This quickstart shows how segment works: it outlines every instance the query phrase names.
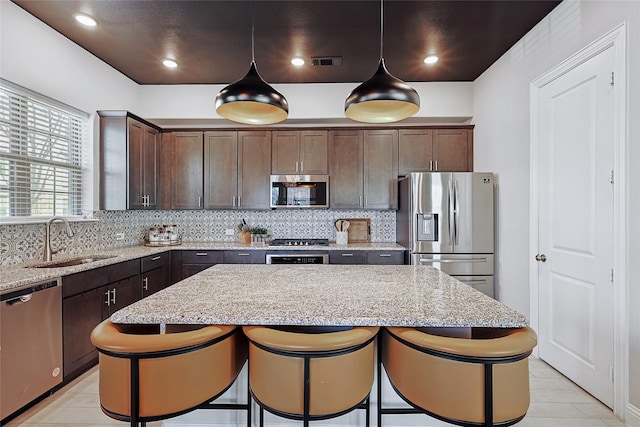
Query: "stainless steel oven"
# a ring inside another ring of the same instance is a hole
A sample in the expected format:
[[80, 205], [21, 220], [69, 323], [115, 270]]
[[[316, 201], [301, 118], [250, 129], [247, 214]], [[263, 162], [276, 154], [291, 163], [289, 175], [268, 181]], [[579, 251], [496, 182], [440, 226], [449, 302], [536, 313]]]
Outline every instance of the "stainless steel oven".
[[329, 258], [327, 253], [305, 253], [302, 252], [298, 253], [271, 253], [266, 255], [266, 264], [328, 264]]

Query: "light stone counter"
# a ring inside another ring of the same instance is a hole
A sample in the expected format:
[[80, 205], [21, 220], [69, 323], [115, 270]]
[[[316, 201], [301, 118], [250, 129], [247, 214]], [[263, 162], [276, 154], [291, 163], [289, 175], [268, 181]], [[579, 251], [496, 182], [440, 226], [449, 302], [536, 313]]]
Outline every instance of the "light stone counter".
[[[49, 280], [75, 273], [147, 256], [170, 250], [287, 250], [314, 251], [321, 250], [405, 250], [403, 246], [392, 243], [364, 243], [350, 244], [346, 246], [338, 246], [332, 243], [328, 246], [315, 246], [309, 247], [254, 245], [231, 242], [184, 242], [180, 245], [153, 247], [139, 246], [123, 247], [77, 254], [64, 255], [62, 254], [54, 255], [53, 261], [46, 263], [42, 261], [38, 261], [17, 265], [0, 267], [0, 293], [29, 286], [42, 281]], [[31, 268], [35, 266], [39, 266], [57, 263], [78, 258], [87, 258], [96, 256], [111, 256], [113, 257], [94, 262], [70, 267], [50, 268]]]
[[212, 267], [133, 304], [113, 314], [110, 319], [116, 323], [175, 324], [297, 325], [332, 326], [363, 326], [504, 327], [522, 327], [528, 325], [526, 317], [434, 268], [427, 266], [331, 265], [224, 265], [220, 264]]

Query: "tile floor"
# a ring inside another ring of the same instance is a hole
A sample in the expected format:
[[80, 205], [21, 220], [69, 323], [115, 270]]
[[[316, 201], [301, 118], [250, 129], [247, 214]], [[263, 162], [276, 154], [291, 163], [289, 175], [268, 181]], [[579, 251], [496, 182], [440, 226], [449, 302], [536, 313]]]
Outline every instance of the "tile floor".
[[[614, 426], [623, 427], [624, 423], [617, 419], [609, 409], [543, 362], [532, 357], [530, 361], [531, 395], [531, 404], [527, 416], [516, 426], [521, 427], [599, 427]], [[98, 383], [97, 368], [93, 368], [75, 381], [5, 425], [8, 427], [14, 427], [23, 425], [28, 427], [95, 426], [124, 426], [128, 424], [110, 419], [100, 411], [98, 400]], [[147, 423], [149, 427], [162, 426], [162, 422]]]

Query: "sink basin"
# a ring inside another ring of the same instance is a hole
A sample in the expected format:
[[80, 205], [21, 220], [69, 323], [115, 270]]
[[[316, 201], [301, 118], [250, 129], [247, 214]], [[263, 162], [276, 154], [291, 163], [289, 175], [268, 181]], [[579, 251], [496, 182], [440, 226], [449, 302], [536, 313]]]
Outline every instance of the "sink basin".
[[80, 265], [94, 262], [115, 257], [115, 255], [109, 255], [107, 256], [95, 256], [83, 257], [70, 260], [52, 263], [47, 263], [30, 266], [33, 268], [53, 268], [66, 267]]

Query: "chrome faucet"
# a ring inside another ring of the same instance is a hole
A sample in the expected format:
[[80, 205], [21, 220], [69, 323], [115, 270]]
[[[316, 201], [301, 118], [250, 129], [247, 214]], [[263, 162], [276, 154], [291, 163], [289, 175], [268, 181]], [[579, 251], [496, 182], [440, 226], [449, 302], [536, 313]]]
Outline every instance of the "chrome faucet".
[[52, 223], [56, 221], [60, 221], [64, 223], [66, 228], [66, 232], [67, 236], [71, 238], [74, 235], [69, 223], [64, 217], [54, 216], [47, 221], [46, 226], [45, 242], [44, 257], [44, 261], [52, 261], [52, 255], [59, 252], [63, 248], [52, 249], [51, 244], [51, 227]]

